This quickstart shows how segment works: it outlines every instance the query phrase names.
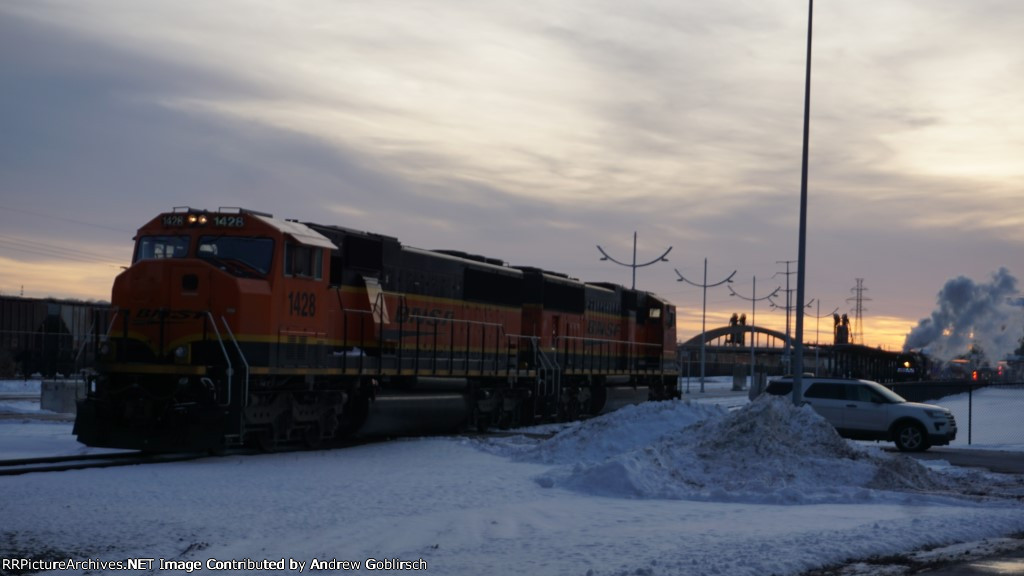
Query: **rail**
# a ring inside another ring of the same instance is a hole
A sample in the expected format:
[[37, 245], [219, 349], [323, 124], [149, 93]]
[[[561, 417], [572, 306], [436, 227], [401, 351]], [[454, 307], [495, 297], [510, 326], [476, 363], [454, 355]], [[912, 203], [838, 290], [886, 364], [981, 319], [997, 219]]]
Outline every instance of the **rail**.
[[11, 476], [32, 473], [53, 472], [122, 466], [175, 462], [199, 459], [209, 455], [205, 453], [177, 453], [159, 454], [135, 452], [119, 452], [115, 453], [93, 454], [66, 456], [52, 456], [6, 460], [0, 461], [0, 476]]

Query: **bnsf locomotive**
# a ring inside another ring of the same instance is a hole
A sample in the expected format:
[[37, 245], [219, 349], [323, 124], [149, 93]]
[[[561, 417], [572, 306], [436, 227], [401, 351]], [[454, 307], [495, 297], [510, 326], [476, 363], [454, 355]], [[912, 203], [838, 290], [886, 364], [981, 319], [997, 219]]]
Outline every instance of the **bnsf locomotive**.
[[674, 306], [652, 294], [605, 283], [585, 283], [560, 274], [454, 251], [430, 251], [404, 246], [395, 238], [341, 227], [277, 219], [266, 213], [234, 208], [214, 212], [177, 208], [154, 219], [137, 231], [133, 264], [117, 277], [112, 290], [113, 318], [98, 354], [97, 376], [79, 407], [74, 433], [86, 445], [159, 451], [212, 450], [248, 443], [268, 448], [298, 441], [312, 446], [349, 435], [389, 434], [518, 425], [598, 414], [631, 402], [678, 397]]

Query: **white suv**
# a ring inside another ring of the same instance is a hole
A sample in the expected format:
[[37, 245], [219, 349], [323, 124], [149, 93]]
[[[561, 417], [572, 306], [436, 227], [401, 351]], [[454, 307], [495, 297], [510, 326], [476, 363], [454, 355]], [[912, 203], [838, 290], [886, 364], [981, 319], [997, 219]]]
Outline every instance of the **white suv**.
[[[910, 402], [876, 382], [866, 380], [810, 377], [805, 375], [802, 380], [804, 402], [832, 424], [841, 436], [854, 439], [894, 441], [900, 451], [923, 451], [934, 445], [946, 445], [956, 438], [957, 426], [951, 411], [940, 406]], [[776, 396], [792, 394], [792, 377], [786, 377], [771, 381], [765, 391]]]

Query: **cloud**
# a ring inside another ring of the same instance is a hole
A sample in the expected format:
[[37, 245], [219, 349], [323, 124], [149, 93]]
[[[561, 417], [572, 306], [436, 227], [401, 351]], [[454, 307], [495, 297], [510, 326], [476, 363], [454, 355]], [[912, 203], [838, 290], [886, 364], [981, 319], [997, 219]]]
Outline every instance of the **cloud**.
[[[331, 222], [393, 235], [415, 246], [466, 249], [595, 279], [628, 279], [628, 271], [599, 262], [594, 243], [627, 255], [636, 230], [644, 255], [675, 246], [670, 259], [682, 269], [709, 258], [713, 266], [763, 278], [778, 271], [775, 261], [795, 258], [807, 7], [780, 2], [549, 2], [542, 7], [489, 0], [471, 3], [236, 2], [37, 2], [0, 5], [0, 124], [0, 205], [105, 226], [99, 228], [50, 219], [0, 214], [5, 233], [43, 240], [42, 228], [54, 227], [78, 242], [127, 243], [135, 227], [174, 205], [241, 205], [299, 219]], [[919, 296], [952, 275], [981, 273], [1005, 264], [1024, 240], [1024, 216], [1015, 207], [1024, 118], [1016, 105], [1022, 91], [1016, 22], [1023, 8], [1006, 0], [925, 3], [903, 0], [870, 5], [834, 1], [816, 6], [810, 173], [809, 293], [842, 305], [855, 277], [865, 277], [877, 296], [873, 313], [917, 318], [929, 305]], [[670, 267], [638, 273], [645, 285], [664, 294], [691, 298], [675, 284]]]

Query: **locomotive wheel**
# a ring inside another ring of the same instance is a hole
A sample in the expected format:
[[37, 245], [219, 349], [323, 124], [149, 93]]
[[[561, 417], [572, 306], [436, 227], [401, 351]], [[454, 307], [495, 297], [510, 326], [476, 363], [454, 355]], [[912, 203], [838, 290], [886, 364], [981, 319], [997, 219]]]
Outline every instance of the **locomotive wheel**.
[[272, 453], [276, 451], [278, 444], [277, 445], [276, 431], [274, 427], [270, 427], [259, 431], [254, 434], [254, 438], [256, 446], [261, 452]]
[[364, 395], [359, 395], [350, 397], [344, 408], [343, 412], [340, 419], [336, 437], [341, 438], [349, 436], [355, 433], [362, 427], [366, 420], [369, 412], [369, 398]]

